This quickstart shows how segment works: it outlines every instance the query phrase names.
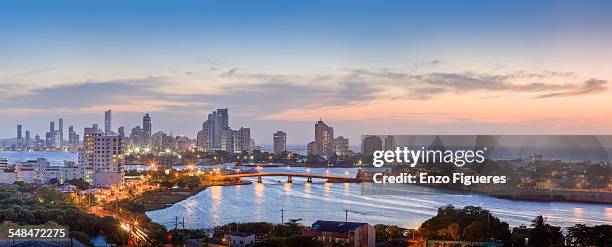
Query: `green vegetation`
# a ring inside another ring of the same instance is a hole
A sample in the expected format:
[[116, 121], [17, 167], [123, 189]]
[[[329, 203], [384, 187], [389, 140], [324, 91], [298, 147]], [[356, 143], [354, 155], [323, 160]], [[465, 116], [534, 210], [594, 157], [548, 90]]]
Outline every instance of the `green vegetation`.
[[259, 238], [263, 240], [255, 246], [260, 246], [279, 247], [284, 246], [307, 247], [317, 247], [322, 245], [311, 237], [302, 236], [302, 231], [306, 229], [304, 226], [298, 223], [302, 219], [289, 219], [287, 223], [283, 224], [275, 224], [262, 222], [250, 223], [232, 223], [222, 226], [215, 227], [213, 230], [213, 239], [219, 241], [223, 239], [225, 233], [230, 232], [238, 232], [236, 231], [254, 233]]
[[529, 246], [562, 246], [564, 238], [560, 227], [556, 226], [552, 226], [545, 223], [545, 220], [543, 216], [537, 216], [532, 222], [533, 229], [531, 229], [529, 236]]
[[101, 218], [87, 213], [83, 210], [65, 201], [61, 192], [53, 188], [45, 186], [33, 186], [29, 184], [19, 183], [15, 185], [0, 185], [0, 222], [10, 222], [21, 225], [35, 225], [52, 224], [56, 223], [60, 225], [69, 227], [71, 236], [85, 243], [90, 243], [90, 236], [101, 235], [105, 236], [108, 240], [114, 243], [119, 243], [121, 240], [121, 232], [117, 226], [118, 222], [114, 219], [110, 217]]
[[70, 184], [75, 186], [80, 190], [86, 190], [90, 188], [90, 187], [89, 183], [86, 182], [82, 179], [71, 179], [73, 180], [69, 180], [65, 181], [65, 183]]
[[377, 246], [405, 246], [405, 242], [404, 238], [409, 237], [405, 235], [408, 235], [411, 237], [415, 237], [418, 232], [412, 229], [408, 229], [397, 226], [389, 225], [378, 224], [374, 226], [376, 238]]
[[471, 206], [467, 206], [462, 209], [456, 208], [452, 205], [448, 205], [438, 209], [437, 215], [426, 221], [421, 226], [421, 231], [424, 231], [425, 236], [431, 239], [448, 240], [477, 241], [486, 241], [491, 238], [504, 241], [506, 242], [510, 240], [510, 232], [508, 223], [500, 221], [497, 217], [492, 216], [490, 212], [479, 207]]
[[608, 241], [612, 240], [612, 225], [598, 225], [591, 227], [589, 227], [583, 224], [577, 224], [573, 227], [568, 227], [568, 235], [566, 238], [571, 246], [583, 247], [592, 246], [606, 246], [606, 240]]

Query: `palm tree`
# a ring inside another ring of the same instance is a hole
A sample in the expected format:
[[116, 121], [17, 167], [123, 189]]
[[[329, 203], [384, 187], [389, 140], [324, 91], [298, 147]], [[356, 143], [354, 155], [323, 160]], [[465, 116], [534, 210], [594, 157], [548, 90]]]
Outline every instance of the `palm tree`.
[[561, 232], [560, 227], [551, 226], [545, 222], [547, 220], [542, 216], [540, 215], [535, 217], [532, 221], [532, 226], [535, 227], [531, 230], [529, 240], [529, 246], [560, 246], [563, 240], [563, 236]]

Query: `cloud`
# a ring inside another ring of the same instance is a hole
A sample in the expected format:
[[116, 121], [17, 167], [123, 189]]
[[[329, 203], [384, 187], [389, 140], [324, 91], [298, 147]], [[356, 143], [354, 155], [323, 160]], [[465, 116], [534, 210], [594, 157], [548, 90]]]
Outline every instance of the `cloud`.
[[[15, 84], [0, 84], [0, 109], [9, 112], [24, 112], [56, 111], [78, 113], [94, 113], [106, 107], [112, 107], [124, 112], [145, 111], [162, 111], [186, 115], [192, 114], [201, 115], [217, 107], [231, 107], [233, 112], [237, 115], [263, 119], [291, 110], [314, 110], [326, 107], [341, 109], [357, 105], [366, 105], [388, 100], [432, 101], [446, 94], [473, 94], [483, 100], [498, 99], [506, 97], [542, 98], [559, 97], [570, 97], [604, 92], [607, 88], [605, 80], [593, 79], [583, 82], [581, 77], [573, 73], [553, 72], [530, 73], [523, 71], [495, 74], [472, 72], [439, 72], [419, 73], [388, 69], [348, 69], [319, 74], [273, 73], [253, 73], [243, 69], [235, 68], [211, 71], [207, 67], [201, 70], [191, 70], [170, 75], [103, 81], [85, 81], [31, 89], [27, 89], [27, 95], [14, 95], [9, 92], [19, 86]], [[495, 93], [496, 97], [488, 97], [480, 92]], [[438, 59], [422, 63], [439, 64]]]
[[607, 85], [608, 81], [602, 80], [592, 79], [585, 82], [582, 86], [568, 91], [555, 93], [544, 94], [536, 97], [537, 98], [543, 98], [562, 97], [579, 96], [583, 95], [596, 94], [602, 93], [607, 90]]

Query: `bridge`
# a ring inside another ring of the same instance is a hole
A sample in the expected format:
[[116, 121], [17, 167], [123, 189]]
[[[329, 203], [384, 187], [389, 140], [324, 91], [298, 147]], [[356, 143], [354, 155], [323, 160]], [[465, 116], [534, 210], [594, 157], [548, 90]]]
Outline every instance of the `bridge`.
[[287, 177], [287, 183], [292, 183], [292, 177], [300, 177], [307, 178], [307, 183], [312, 183], [312, 178], [326, 179], [330, 182], [359, 182], [359, 180], [355, 178], [339, 176], [332, 175], [318, 174], [311, 174], [284, 172], [262, 172], [258, 173], [245, 173], [229, 175], [224, 175], [223, 178], [238, 178], [238, 179], [242, 178], [257, 177], [257, 182], [262, 184], [262, 177]]

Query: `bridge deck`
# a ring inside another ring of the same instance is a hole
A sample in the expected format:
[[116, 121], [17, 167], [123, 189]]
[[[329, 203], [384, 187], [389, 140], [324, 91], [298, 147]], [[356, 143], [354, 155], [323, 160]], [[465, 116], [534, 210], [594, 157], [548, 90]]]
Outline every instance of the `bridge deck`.
[[225, 175], [224, 177], [231, 178], [235, 178], [258, 177], [270, 177], [275, 176], [290, 177], [288, 176], [295, 177], [313, 178], [330, 179], [353, 179], [355, 178], [347, 177], [330, 175], [320, 174], [308, 174], [300, 173], [278, 172], [262, 172], [260, 173], [248, 173], [229, 175]]

